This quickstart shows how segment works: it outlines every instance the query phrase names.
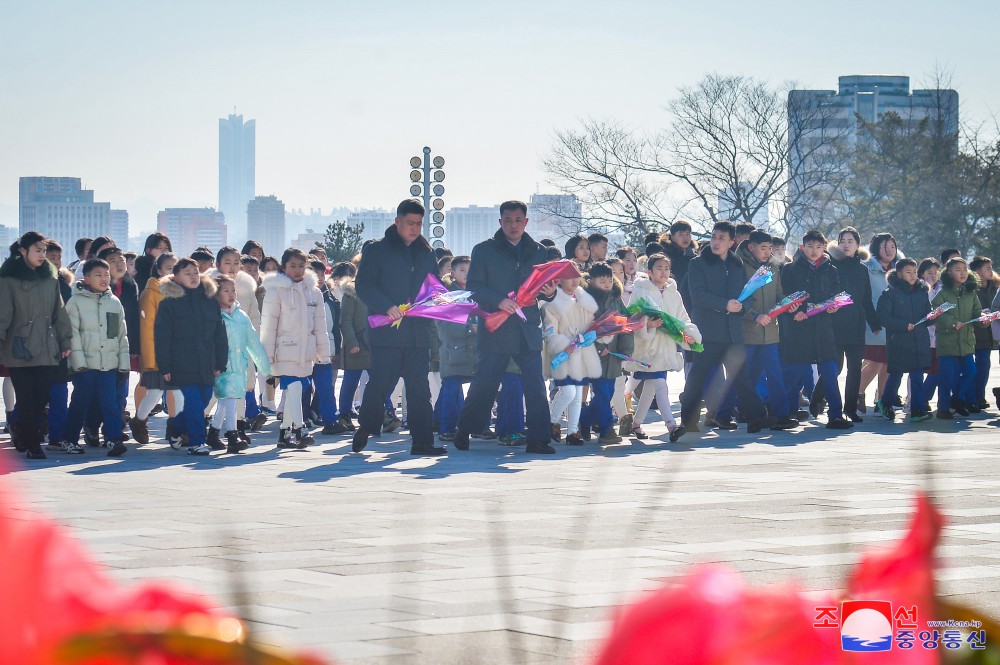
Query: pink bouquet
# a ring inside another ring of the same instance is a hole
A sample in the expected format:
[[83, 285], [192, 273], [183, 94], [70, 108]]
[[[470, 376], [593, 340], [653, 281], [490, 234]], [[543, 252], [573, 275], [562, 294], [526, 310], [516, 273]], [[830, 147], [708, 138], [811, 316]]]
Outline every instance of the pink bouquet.
[[812, 305], [807, 309], [806, 314], [809, 317], [825, 312], [831, 309], [843, 307], [854, 304], [849, 294], [845, 292], [841, 292], [835, 296], [821, 303]]

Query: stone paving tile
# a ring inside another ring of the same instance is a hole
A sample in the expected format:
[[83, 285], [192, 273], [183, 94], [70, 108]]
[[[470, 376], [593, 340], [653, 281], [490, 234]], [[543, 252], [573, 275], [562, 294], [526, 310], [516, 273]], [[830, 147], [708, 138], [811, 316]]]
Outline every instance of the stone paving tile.
[[[320, 445], [301, 453], [277, 453], [273, 423], [246, 454], [194, 460], [155, 441], [112, 461], [93, 448], [82, 458], [56, 456], [8, 475], [33, 509], [45, 511], [69, 527], [118, 580], [170, 579], [212, 593], [220, 605], [244, 614], [267, 643], [310, 646], [340, 662], [397, 665], [419, 663], [581, 663], [594, 653], [618, 605], [685, 574], [692, 563], [724, 561], [755, 586], [794, 580], [813, 591], [839, 589], [863, 550], [890, 543], [904, 533], [915, 490], [924, 488], [937, 498], [947, 522], [939, 554], [946, 567], [938, 573], [941, 594], [1000, 616], [1000, 455], [993, 416], [917, 428], [870, 417], [853, 432], [836, 436], [811, 422], [802, 432], [770, 434], [756, 441], [742, 432], [687, 437], [675, 446], [663, 443], [663, 424], [647, 423], [652, 439], [599, 448], [593, 442], [579, 451], [559, 446], [553, 459], [539, 459], [483, 441], [473, 441], [472, 450], [437, 459], [410, 459], [404, 434], [386, 435], [364, 455], [351, 454], [347, 438], [319, 437]], [[163, 417], [150, 420], [154, 438], [163, 431]], [[236, 600], [232, 592], [237, 578], [248, 593]]]

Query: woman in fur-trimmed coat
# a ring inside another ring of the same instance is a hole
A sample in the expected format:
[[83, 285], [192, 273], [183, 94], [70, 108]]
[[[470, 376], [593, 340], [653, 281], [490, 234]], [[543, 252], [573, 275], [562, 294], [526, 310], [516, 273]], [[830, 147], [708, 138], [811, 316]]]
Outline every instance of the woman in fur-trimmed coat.
[[552, 369], [552, 360], [583, 335], [594, 319], [598, 306], [594, 298], [579, 285], [580, 278], [560, 280], [560, 286], [552, 300], [543, 304], [544, 328], [553, 330], [545, 340], [543, 351], [543, 371], [554, 379], [559, 389], [551, 403], [552, 438], [555, 442], [562, 439], [559, 425], [563, 412], [567, 411], [567, 445], [582, 445], [583, 440], [579, 433], [579, 418], [582, 407], [583, 387], [602, 375], [601, 361], [594, 344], [579, 346], [562, 362]]

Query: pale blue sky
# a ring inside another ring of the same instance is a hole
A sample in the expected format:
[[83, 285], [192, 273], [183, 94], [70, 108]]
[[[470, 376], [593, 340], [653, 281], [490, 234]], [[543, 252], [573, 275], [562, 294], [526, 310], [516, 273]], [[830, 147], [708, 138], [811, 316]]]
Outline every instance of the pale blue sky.
[[132, 231], [153, 228], [155, 206], [217, 205], [217, 120], [234, 109], [257, 121], [257, 193], [278, 195], [289, 207], [391, 207], [408, 192], [408, 158], [427, 144], [447, 159], [446, 205], [488, 204], [550, 190], [539, 165], [555, 128], [571, 127], [581, 116], [614, 117], [638, 127], [654, 127], [666, 121], [662, 107], [679, 86], [691, 84], [708, 72], [749, 75], [777, 82], [793, 80], [806, 88], [835, 88], [838, 74], [905, 74], [917, 88], [939, 64], [951, 69], [967, 117], [1000, 111], [1000, 69], [996, 68], [995, 31], [1000, 12], [995, 2], [777, 2], [616, 2], [516, 0], [472, 2], [318, 1], [258, 2], [59, 1], [5, 2], [0, 35], [0, 223], [16, 224], [17, 178], [23, 175], [79, 176], [103, 199], [132, 212]]

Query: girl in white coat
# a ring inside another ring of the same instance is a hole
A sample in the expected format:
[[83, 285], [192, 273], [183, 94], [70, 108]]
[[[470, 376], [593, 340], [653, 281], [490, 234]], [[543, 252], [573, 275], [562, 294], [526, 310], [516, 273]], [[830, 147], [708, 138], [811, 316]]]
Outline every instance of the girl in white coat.
[[559, 441], [561, 436], [559, 423], [565, 410], [567, 414], [567, 431], [566, 444], [571, 445], [583, 445], [583, 440], [579, 432], [579, 419], [581, 411], [584, 386], [589, 385], [591, 379], [600, 378], [602, 374], [600, 358], [593, 344], [577, 348], [564, 363], [552, 370], [551, 360], [581, 336], [594, 320], [594, 315], [598, 308], [596, 301], [579, 285], [579, 278], [560, 280], [560, 287], [552, 301], [542, 304], [545, 320], [544, 327], [554, 329], [545, 341], [542, 366], [546, 373], [554, 379], [558, 390], [551, 403], [552, 440]]
[[[663, 320], [647, 317], [645, 326], [634, 333], [634, 358], [652, 365], [646, 368], [630, 362], [634, 379], [645, 384], [637, 406], [631, 435], [639, 439], [647, 438], [642, 426], [654, 396], [660, 413], [670, 433], [670, 441], [674, 442], [685, 433], [685, 428], [677, 424], [673, 416], [666, 376], [667, 371], [682, 371], [684, 367], [682, 349], [687, 349], [687, 345], [680, 346], [668, 335], [658, 330], [663, 324]], [[702, 338], [700, 331], [690, 320], [670, 271], [670, 260], [665, 254], [657, 253], [649, 257], [647, 264], [648, 279], [636, 279], [629, 305], [642, 298], [663, 311], [685, 323], [685, 331], [695, 342], [700, 342]]]
[[266, 275], [263, 285], [266, 290], [261, 317], [261, 340], [270, 363], [272, 374], [277, 377], [286, 397], [278, 444], [279, 448], [302, 448], [314, 442], [310, 433], [301, 433], [304, 422], [302, 395], [317, 362], [330, 362], [331, 350], [327, 333], [326, 310], [322, 294], [318, 288], [316, 274], [307, 268], [307, 256], [301, 250], [293, 248], [284, 251], [279, 272]]

